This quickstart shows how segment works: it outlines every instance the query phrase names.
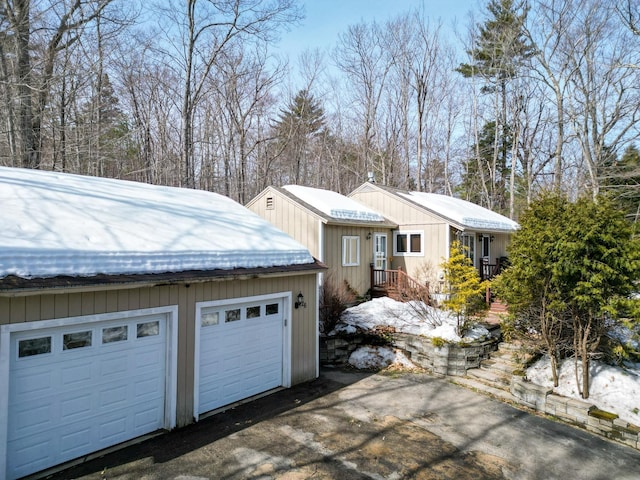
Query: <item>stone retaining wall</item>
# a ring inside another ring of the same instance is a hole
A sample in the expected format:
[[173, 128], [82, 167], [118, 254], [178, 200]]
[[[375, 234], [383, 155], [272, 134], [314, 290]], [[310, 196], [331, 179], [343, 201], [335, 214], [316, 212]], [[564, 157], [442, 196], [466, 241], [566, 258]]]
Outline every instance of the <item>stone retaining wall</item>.
[[601, 410], [594, 405], [587, 401], [569, 398], [553, 394], [551, 389], [534, 384], [525, 380], [521, 377], [513, 376], [511, 383], [511, 393], [522, 403], [541, 412], [548, 414], [602, 436], [619, 442], [636, 449], [640, 449], [640, 427], [621, 420], [617, 414]]
[[482, 360], [489, 358], [491, 352], [497, 349], [497, 340], [493, 339], [468, 345], [460, 345], [446, 344], [442, 346], [435, 346], [430, 338], [406, 334], [397, 333], [392, 335], [394, 346], [408, 352], [410, 359], [419, 366], [430, 370], [436, 374], [454, 376], [465, 376], [468, 369], [479, 367]]
[[320, 365], [343, 366], [348, 364], [349, 356], [359, 347], [363, 345], [364, 335], [352, 335], [325, 337], [320, 336]]
[[430, 338], [407, 334], [393, 333], [386, 339], [370, 335], [358, 334], [320, 338], [320, 364], [325, 365], [342, 366], [347, 365], [350, 355], [359, 347], [365, 345], [378, 345], [385, 344], [403, 350], [415, 364], [440, 375], [464, 376], [468, 369], [479, 367], [482, 360], [489, 358], [489, 354], [497, 349], [497, 340], [495, 339], [463, 346], [446, 344], [440, 347], [435, 346]]

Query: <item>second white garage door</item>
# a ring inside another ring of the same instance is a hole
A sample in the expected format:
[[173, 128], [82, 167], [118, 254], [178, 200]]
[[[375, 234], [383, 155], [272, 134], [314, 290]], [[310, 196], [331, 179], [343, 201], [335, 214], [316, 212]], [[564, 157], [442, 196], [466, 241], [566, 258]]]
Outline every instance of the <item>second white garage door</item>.
[[223, 303], [210, 302], [199, 304], [198, 314], [199, 346], [196, 361], [196, 413], [201, 414], [286, 384], [284, 375], [285, 365], [285, 341], [287, 329], [285, 307], [288, 311], [288, 297], [256, 297]]

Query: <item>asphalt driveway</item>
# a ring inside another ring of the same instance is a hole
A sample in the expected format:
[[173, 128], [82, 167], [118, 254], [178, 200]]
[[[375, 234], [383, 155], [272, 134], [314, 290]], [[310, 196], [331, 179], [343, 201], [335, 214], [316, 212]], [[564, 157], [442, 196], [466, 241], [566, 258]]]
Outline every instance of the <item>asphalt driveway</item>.
[[53, 480], [71, 479], [166, 480], [261, 479], [497, 479], [608, 479], [640, 479], [640, 452], [608, 441], [581, 430], [530, 414], [427, 374], [378, 374], [325, 370], [316, 381], [284, 390], [211, 417], [193, 425], [101, 457], [49, 477]]

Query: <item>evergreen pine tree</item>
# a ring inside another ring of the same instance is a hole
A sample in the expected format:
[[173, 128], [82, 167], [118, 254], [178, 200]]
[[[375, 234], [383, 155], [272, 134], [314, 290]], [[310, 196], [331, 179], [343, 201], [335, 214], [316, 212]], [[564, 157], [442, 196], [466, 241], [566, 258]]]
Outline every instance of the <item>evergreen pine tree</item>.
[[639, 272], [640, 246], [622, 212], [613, 201], [605, 197], [582, 198], [572, 204], [563, 195], [546, 195], [533, 203], [520, 219], [521, 228], [513, 235], [509, 248], [511, 265], [496, 282], [500, 296], [508, 302], [516, 330], [532, 338], [542, 334], [552, 362], [565, 355], [572, 355], [576, 360], [576, 379], [581, 379], [577, 386], [584, 399], [589, 397], [589, 368], [591, 359], [599, 350], [603, 338], [608, 330], [615, 327], [622, 306], [628, 306]]
[[[534, 54], [534, 47], [525, 39], [524, 26], [528, 10], [521, 1], [517, 3], [512, 0], [489, 0], [487, 7], [490, 17], [484, 24], [478, 26], [479, 32], [472, 48], [466, 51], [473, 63], [463, 63], [456, 70], [466, 78], [479, 77], [487, 82], [481, 90], [486, 93], [495, 93], [500, 98], [495, 120], [483, 127], [482, 137], [486, 144], [487, 129], [492, 129], [494, 136], [491, 140], [493, 150], [490, 156], [492, 160], [491, 174], [487, 180], [493, 183], [488, 189], [493, 197], [489, 200], [490, 207], [505, 211], [507, 204], [507, 191], [506, 184], [511, 137], [507, 112], [507, 88], [509, 81], [517, 77], [528, 59]], [[479, 161], [486, 157], [485, 153], [480, 153]]]
[[306, 183], [306, 176], [310, 154], [314, 139], [320, 135], [325, 126], [324, 112], [319, 102], [306, 90], [301, 90], [287, 107], [279, 116], [275, 126], [275, 131], [285, 167], [292, 171], [288, 178], [289, 183]]
[[636, 223], [640, 220], [640, 152], [635, 145], [630, 145], [625, 150], [620, 160], [614, 155], [610, 155], [601, 170], [599, 175], [602, 189], [610, 194], [617, 201], [629, 220]]

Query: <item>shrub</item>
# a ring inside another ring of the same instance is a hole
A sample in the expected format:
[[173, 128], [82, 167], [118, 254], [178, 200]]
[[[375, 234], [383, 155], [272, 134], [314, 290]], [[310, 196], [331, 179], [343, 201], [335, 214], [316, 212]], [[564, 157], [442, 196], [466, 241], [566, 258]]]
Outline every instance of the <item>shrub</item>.
[[445, 281], [445, 292], [448, 296], [444, 303], [444, 307], [456, 316], [457, 322], [456, 333], [462, 337], [473, 319], [484, 314], [487, 308], [485, 300], [485, 294], [487, 286], [487, 282], [482, 282], [477, 271], [473, 266], [470, 260], [465, 254], [464, 248], [459, 241], [454, 241], [451, 246], [450, 258], [442, 264]]
[[[558, 384], [557, 367], [562, 357], [573, 356], [576, 360], [576, 380], [581, 379], [577, 386], [584, 399], [589, 397], [589, 361], [607, 351], [604, 340], [622, 316], [629, 315], [633, 324], [640, 318], [640, 310], [632, 294], [637, 288], [637, 279], [640, 274], [640, 245], [624, 215], [607, 197], [584, 197], [572, 202], [560, 194], [548, 193], [533, 202], [520, 218], [520, 228], [512, 237], [509, 249], [511, 264], [496, 283], [501, 297], [509, 304], [510, 313], [517, 319], [515, 326], [524, 336], [541, 338], [544, 349], [551, 359], [554, 385]], [[612, 344], [609, 355], [622, 361], [626, 353], [622, 345]]]
[[339, 321], [342, 314], [355, 299], [355, 295], [346, 282], [340, 285], [336, 284], [331, 275], [327, 275], [321, 287], [320, 296], [320, 316], [319, 323], [320, 333], [327, 334], [333, 330]]

